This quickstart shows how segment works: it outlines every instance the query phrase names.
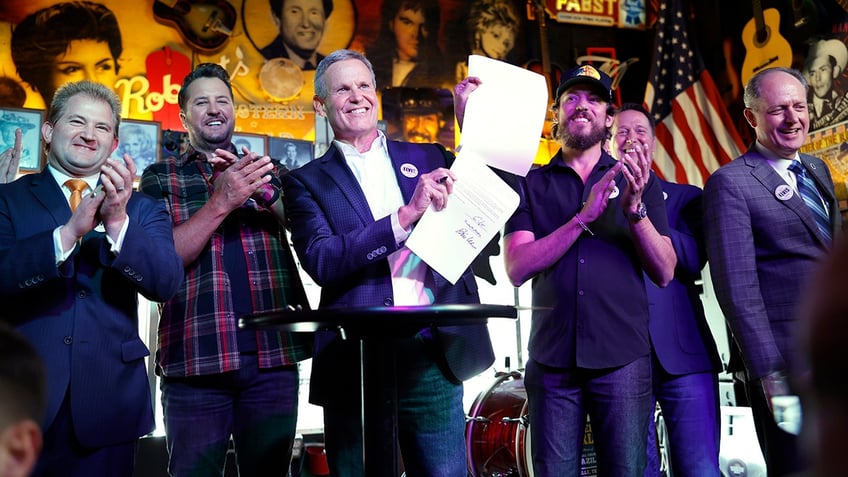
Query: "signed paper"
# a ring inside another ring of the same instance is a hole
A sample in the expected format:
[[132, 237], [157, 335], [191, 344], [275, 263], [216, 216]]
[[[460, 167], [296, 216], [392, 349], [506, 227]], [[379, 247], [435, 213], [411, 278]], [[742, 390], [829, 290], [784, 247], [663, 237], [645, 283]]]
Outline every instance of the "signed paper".
[[472, 149], [476, 155], [484, 158], [487, 164], [502, 170], [523, 176], [529, 171], [538, 150], [548, 103], [548, 88], [543, 76], [523, 68], [479, 55], [471, 55], [468, 60], [470, 76], [480, 77], [482, 83], [470, 96], [467, 103], [460, 140], [461, 150]]
[[459, 153], [451, 169], [457, 178], [446, 207], [442, 211], [426, 210], [405, 244], [432, 268], [454, 284], [493, 237], [500, 231], [520, 202], [517, 193], [494, 172], [489, 166], [523, 177], [530, 169], [538, 149], [547, 107], [547, 86], [543, 76], [507, 63], [472, 54], [469, 58], [469, 75], [479, 77], [482, 83], [469, 97], [464, 118]]
[[428, 210], [419, 221], [406, 243], [409, 249], [454, 285], [463, 272], [503, 226], [518, 205], [519, 197], [501, 178], [486, 165], [482, 158], [464, 150], [459, 153], [452, 169], [458, 179], [453, 186], [453, 191], [448, 200], [448, 206], [440, 211]]

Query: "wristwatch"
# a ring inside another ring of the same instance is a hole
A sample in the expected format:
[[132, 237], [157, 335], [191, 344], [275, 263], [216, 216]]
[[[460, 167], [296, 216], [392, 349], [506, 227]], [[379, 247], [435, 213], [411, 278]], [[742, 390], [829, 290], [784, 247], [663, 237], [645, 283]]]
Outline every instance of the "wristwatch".
[[640, 202], [637, 207], [636, 212], [630, 212], [626, 213], [628, 220], [633, 223], [636, 223], [647, 217], [647, 209], [644, 202]]

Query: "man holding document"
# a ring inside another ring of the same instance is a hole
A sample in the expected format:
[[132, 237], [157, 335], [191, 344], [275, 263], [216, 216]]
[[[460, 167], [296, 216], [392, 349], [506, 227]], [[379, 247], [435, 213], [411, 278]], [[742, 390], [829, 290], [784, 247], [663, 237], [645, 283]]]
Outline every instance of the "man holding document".
[[642, 270], [660, 287], [670, 283], [676, 263], [660, 183], [650, 172], [650, 153], [637, 144], [617, 161], [601, 148], [612, 122], [611, 77], [586, 64], [566, 72], [554, 98], [554, 136], [562, 146], [548, 165], [530, 171], [522, 181], [520, 205], [505, 229], [505, 260], [508, 278], [517, 286], [532, 278], [534, 309], [528, 348], [530, 356], [524, 375], [528, 400], [533, 464], [535, 475], [579, 476], [586, 413], [591, 417], [599, 476], [642, 476], [646, 463], [646, 433], [651, 422], [651, 363], [649, 335], [649, 313]]
[[[320, 307], [385, 306], [479, 303], [476, 281], [469, 268], [453, 284], [404, 246], [407, 238], [428, 207], [438, 211], [445, 208], [457, 177], [450, 169], [455, 157], [439, 145], [389, 141], [377, 128], [378, 101], [373, 67], [363, 55], [349, 50], [339, 50], [322, 59], [315, 72], [313, 105], [317, 115], [327, 118], [335, 138], [327, 153], [284, 176], [283, 187], [294, 246], [304, 269], [321, 288]], [[495, 359], [485, 324], [421, 329], [413, 338], [392, 338], [397, 348], [397, 394], [400, 449], [407, 475], [466, 475], [465, 430], [462, 381], [487, 369]], [[324, 408], [325, 440], [331, 476], [363, 476], [360, 399], [358, 395], [360, 372], [357, 340], [343, 340], [336, 332], [317, 332], [309, 401]]]

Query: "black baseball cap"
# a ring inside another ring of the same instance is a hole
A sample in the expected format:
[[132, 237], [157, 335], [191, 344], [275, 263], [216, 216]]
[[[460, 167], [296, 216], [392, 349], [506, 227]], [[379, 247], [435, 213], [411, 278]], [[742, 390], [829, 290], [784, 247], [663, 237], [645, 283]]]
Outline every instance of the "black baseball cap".
[[557, 88], [554, 100], [558, 102], [560, 97], [564, 91], [573, 85], [582, 83], [590, 86], [602, 97], [608, 101], [606, 102], [612, 103], [611, 78], [605, 73], [597, 69], [591, 65], [581, 65], [565, 72], [561, 83]]

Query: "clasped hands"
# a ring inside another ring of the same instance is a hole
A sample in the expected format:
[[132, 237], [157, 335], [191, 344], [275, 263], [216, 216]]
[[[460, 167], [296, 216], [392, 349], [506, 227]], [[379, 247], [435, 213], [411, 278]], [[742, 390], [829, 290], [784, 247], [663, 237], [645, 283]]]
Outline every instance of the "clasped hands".
[[95, 228], [98, 224], [102, 223], [107, 234], [114, 239], [117, 238], [127, 218], [126, 208], [133, 189], [132, 185], [136, 172], [136, 167], [131, 156], [125, 153], [123, 161], [109, 158], [100, 168], [100, 185], [88, 195], [84, 196], [69, 220], [62, 229], [61, 234], [65, 248]]
[[256, 152], [242, 151], [246, 154], [240, 158], [229, 150], [217, 149], [214, 155], [208, 159], [213, 168], [213, 180], [214, 190], [211, 200], [217, 200], [224, 204], [227, 210], [233, 210], [239, 207], [251, 197], [260, 205], [267, 208], [271, 207], [280, 197], [279, 187], [272, 183], [274, 166], [269, 156], [260, 156]]

